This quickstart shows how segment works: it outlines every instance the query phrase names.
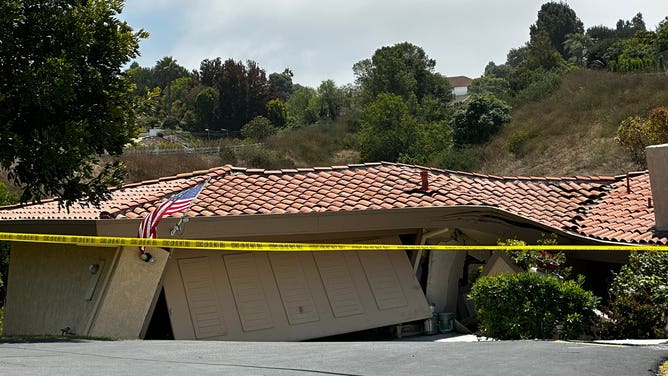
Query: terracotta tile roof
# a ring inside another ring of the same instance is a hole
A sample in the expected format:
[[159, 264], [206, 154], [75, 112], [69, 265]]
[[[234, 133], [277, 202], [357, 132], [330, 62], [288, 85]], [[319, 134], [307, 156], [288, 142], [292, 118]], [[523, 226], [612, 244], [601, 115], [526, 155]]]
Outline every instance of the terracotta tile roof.
[[456, 76], [452, 77], [447, 77], [448, 80], [450, 84], [454, 87], [467, 87], [471, 86], [473, 79], [470, 78], [465, 76]]
[[[668, 234], [653, 233], [654, 217], [653, 208], [648, 206], [648, 200], [651, 196], [648, 173], [644, 172], [631, 174], [628, 179], [630, 189], [627, 193], [627, 176], [607, 177], [502, 177], [383, 162], [319, 168], [304, 168], [284, 170], [270, 170], [223, 167], [128, 185], [113, 192], [113, 197], [99, 208], [73, 207], [70, 211], [58, 210], [57, 202], [53, 201], [19, 207], [7, 207], [0, 209], [0, 219], [98, 219], [103, 211], [110, 218], [137, 218], [145, 216], [162, 200], [210, 176], [211, 180], [194, 203], [188, 216], [225, 216], [369, 210], [400, 208], [474, 205], [498, 208], [553, 228], [588, 237], [615, 242], [668, 244]], [[428, 171], [428, 190], [421, 189], [420, 171]]]

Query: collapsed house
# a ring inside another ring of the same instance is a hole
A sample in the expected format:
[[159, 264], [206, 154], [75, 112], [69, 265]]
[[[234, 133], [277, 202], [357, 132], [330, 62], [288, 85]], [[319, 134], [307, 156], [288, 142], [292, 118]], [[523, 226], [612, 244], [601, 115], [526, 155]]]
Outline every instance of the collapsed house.
[[[545, 233], [555, 234], [559, 244], [668, 244], [668, 144], [648, 151], [650, 171], [612, 177], [500, 177], [393, 163], [372, 163], [344, 166], [274, 170], [250, 169], [228, 166], [128, 185], [113, 191], [112, 198], [99, 208], [73, 206], [69, 211], [59, 209], [56, 201], [0, 208], [0, 232], [135, 237], [141, 220], [163, 200], [206, 179], [210, 179], [187, 214], [189, 220], [175, 238], [248, 241], [424, 245], [421, 251], [247, 252], [148, 248], [156, 262], [143, 262], [136, 247], [99, 247], [37, 243], [12, 243], [4, 328], [5, 335], [74, 333], [80, 335], [120, 338], [163, 338], [160, 333], [179, 339], [234, 340], [302, 340], [392, 325], [432, 317], [428, 302], [434, 304], [437, 312], [466, 312], [464, 301], [469, 270], [495, 257], [490, 251], [430, 252], [429, 245], [495, 245], [499, 239], [516, 238], [533, 243]], [[576, 271], [596, 270], [596, 265], [622, 264], [629, 257], [626, 251], [579, 251], [566, 254]], [[158, 227], [158, 237], [168, 239], [179, 215], [164, 218]]]

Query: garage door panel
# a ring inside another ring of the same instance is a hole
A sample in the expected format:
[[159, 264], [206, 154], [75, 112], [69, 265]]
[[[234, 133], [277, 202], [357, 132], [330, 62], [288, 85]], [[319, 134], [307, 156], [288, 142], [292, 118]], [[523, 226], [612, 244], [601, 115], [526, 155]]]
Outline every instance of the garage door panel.
[[295, 325], [311, 322], [319, 321], [320, 319], [314, 303], [312, 295], [305, 277], [305, 274], [300, 262], [297, 254], [291, 253], [274, 253], [269, 255], [269, 259], [289, 323]]
[[213, 276], [207, 257], [183, 259], [178, 260], [179, 270], [181, 274], [185, 293], [196, 338], [202, 339], [227, 335], [227, 330], [215, 290]]
[[223, 256], [227, 271], [230, 284], [237, 307], [243, 331], [253, 331], [272, 328], [274, 324], [260, 276], [260, 271], [253, 253], [246, 254], [236, 254]]
[[401, 287], [401, 284], [392, 263], [388, 252], [380, 251], [359, 251], [358, 255], [368, 282], [379, 310], [384, 310], [397, 308], [406, 306], [408, 303]]
[[364, 313], [364, 310], [359, 298], [356, 287], [353, 280], [343, 252], [323, 252], [314, 255], [329, 302], [333, 313], [335, 317], [345, 317], [357, 315]]

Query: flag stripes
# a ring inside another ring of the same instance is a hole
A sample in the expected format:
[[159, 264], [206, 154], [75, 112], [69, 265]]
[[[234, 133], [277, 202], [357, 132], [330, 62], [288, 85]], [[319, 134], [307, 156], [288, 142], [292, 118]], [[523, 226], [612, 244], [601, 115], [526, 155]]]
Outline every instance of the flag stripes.
[[[186, 211], [192, 204], [205, 185], [207, 181], [204, 181], [173, 196], [159, 205], [156, 209], [144, 217], [140, 225], [138, 232], [138, 237], [143, 238], [156, 238], [156, 229], [159, 222], [164, 216]], [[144, 246], [139, 247], [140, 252], [145, 253], [145, 247]]]

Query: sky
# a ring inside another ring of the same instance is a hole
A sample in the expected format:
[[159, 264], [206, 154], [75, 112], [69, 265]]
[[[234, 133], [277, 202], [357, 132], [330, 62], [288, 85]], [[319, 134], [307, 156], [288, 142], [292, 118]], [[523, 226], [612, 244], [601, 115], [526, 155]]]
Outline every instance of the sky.
[[[152, 66], [162, 57], [171, 56], [189, 70], [198, 68], [202, 60], [215, 58], [256, 61], [268, 74], [290, 68], [294, 74], [293, 82], [316, 88], [324, 80], [333, 79], [338, 86], [354, 82], [353, 64], [372, 56], [376, 49], [407, 41], [423, 48], [429, 57], [436, 60], [436, 71], [446, 76], [466, 76], [473, 78], [481, 76], [488, 62], [504, 63], [508, 50], [524, 45], [529, 40], [529, 26], [536, 21], [537, 13], [544, 1], [518, 0], [338, 0], [127, 0], [121, 17], [136, 30], [143, 29], [150, 33], [150, 37], [142, 41], [140, 47], [141, 56], [136, 61], [142, 66]], [[587, 27], [598, 25], [614, 27], [618, 19], [630, 20], [638, 12], [642, 13], [648, 29], [653, 30], [668, 13], [668, 1], [661, 0], [567, 0], [568, 4]]]

